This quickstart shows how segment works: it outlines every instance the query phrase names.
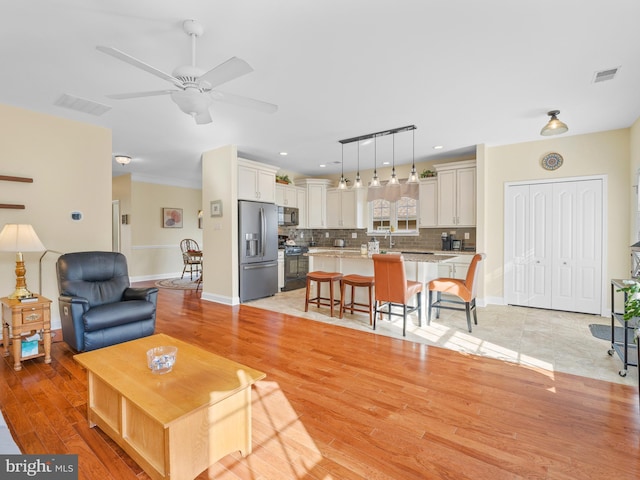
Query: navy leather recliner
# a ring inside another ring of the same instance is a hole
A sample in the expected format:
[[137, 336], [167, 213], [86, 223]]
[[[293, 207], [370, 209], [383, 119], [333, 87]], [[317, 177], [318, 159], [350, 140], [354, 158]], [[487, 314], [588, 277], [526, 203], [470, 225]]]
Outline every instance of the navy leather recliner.
[[88, 351], [151, 335], [155, 332], [156, 309], [158, 289], [154, 287], [150, 288], [130, 288], [126, 258], [122, 253], [93, 251], [72, 253], [61, 255], [56, 263], [59, 291], [59, 306], [64, 341], [77, 351]]

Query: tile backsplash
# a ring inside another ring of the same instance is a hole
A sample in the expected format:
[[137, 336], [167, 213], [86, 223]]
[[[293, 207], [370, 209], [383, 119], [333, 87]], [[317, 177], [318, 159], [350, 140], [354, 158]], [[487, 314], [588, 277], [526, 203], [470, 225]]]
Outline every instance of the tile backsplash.
[[[369, 242], [373, 237], [367, 235], [365, 229], [299, 229], [279, 227], [279, 235], [287, 235], [295, 240], [297, 244], [310, 246], [312, 242], [319, 247], [332, 247], [336, 238], [344, 240], [345, 248], [358, 249], [360, 245]], [[441, 235], [443, 231], [456, 238], [462, 240], [463, 249], [475, 249], [476, 239], [476, 228], [472, 227], [462, 228], [451, 228], [441, 227], [439, 228], [431, 228], [419, 229], [419, 236], [392, 236], [394, 249], [413, 249], [442, 250]], [[384, 235], [377, 235], [376, 237], [380, 243], [380, 249], [389, 249], [389, 238], [384, 239]], [[469, 240], [464, 240], [465, 233], [469, 233]], [[352, 238], [352, 233], [356, 233], [356, 238]]]

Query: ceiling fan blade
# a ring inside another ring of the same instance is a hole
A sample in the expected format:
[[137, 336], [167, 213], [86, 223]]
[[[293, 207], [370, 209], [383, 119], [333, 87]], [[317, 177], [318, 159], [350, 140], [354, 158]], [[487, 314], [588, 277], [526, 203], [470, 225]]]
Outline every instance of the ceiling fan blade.
[[224, 93], [219, 91], [216, 91], [209, 93], [214, 100], [226, 103], [249, 108], [263, 112], [272, 114], [278, 111], [278, 106], [274, 104], [269, 103], [247, 97]]
[[112, 47], [101, 46], [97, 46], [96, 49], [111, 56], [150, 73], [158, 77], [168, 81], [181, 88], [184, 88], [183, 83], [178, 79], [147, 64], [119, 50]]
[[212, 123], [212, 118], [209, 110], [208, 108], [201, 113], [194, 116], [195, 123], [199, 125]]
[[253, 68], [245, 61], [237, 57], [232, 57], [223, 63], [217, 66], [205, 73], [199, 78], [200, 82], [204, 81], [209, 84], [210, 89], [234, 79], [249, 73], [253, 71]]
[[126, 99], [147, 97], [152, 96], [167, 95], [179, 90], [159, 90], [161, 91], [155, 91], [139, 92], [131, 93], [115, 94], [105, 95], [109, 98], [116, 99]]

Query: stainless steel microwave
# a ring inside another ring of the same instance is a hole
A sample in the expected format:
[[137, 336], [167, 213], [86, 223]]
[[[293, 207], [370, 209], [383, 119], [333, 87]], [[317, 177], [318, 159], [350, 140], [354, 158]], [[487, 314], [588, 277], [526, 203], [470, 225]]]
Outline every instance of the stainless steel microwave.
[[299, 213], [298, 208], [290, 207], [278, 206], [278, 226], [297, 226], [299, 223]]

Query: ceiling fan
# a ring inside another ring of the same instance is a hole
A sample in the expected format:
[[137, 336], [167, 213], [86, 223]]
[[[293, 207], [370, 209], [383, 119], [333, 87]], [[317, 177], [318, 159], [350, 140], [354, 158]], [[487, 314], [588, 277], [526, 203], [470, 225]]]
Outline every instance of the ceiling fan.
[[206, 72], [196, 66], [196, 39], [203, 34], [204, 30], [201, 24], [194, 20], [184, 20], [183, 25], [184, 32], [191, 37], [192, 49], [192, 60], [191, 65], [178, 66], [171, 75], [161, 71], [113, 47], [97, 46], [96, 49], [172, 83], [177, 89], [107, 95], [107, 97], [115, 99], [126, 99], [164, 95], [169, 95], [182, 111], [192, 116], [197, 124], [207, 124], [212, 122], [210, 107], [214, 101], [222, 102], [250, 108], [267, 113], [275, 113], [278, 109], [277, 105], [241, 96], [221, 92], [213, 89], [216, 87], [253, 71], [252, 67], [245, 61], [236, 57], [231, 58], [221, 64]]

